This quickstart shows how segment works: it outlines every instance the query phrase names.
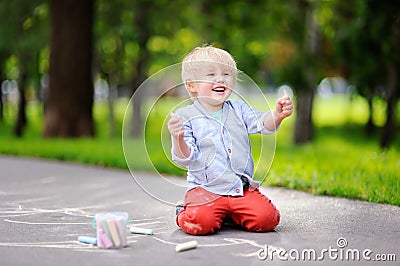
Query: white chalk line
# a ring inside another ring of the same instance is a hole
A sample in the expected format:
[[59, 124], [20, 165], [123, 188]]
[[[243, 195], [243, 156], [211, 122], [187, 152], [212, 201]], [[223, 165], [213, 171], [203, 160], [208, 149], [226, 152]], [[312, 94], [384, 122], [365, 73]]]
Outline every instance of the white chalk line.
[[[14, 210], [0, 210], [0, 217], [3, 218], [18, 217], [35, 215], [42, 214], [55, 214], [53, 213], [66, 214], [72, 216], [89, 218], [93, 219], [94, 215], [87, 212], [85, 209], [93, 209], [104, 208], [104, 205], [95, 205], [83, 207], [71, 207], [54, 209], [50, 209], [34, 208], [26, 210], [23, 210], [21, 205], [19, 205], [18, 210], [12, 209]], [[24, 222], [20, 221], [19, 223], [26, 224], [45, 224], [49, 225], [54, 224], [54, 225], [61, 224], [88, 224], [86, 223], [65, 223], [67, 222], [59, 223], [47, 223], [41, 222], [43, 223]], [[15, 220], [5, 219], [5, 221], [17, 223]], [[132, 201], [125, 201], [120, 203], [123, 204], [121, 205], [130, 203]]]
[[0, 243], [0, 246], [7, 247], [29, 247], [48, 248], [87, 248], [87, 246], [82, 246], [78, 244], [80, 242], [74, 241], [65, 241], [61, 242], [35, 242], [15, 243]]
[[[13, 210], [6, 209], [4, 210], [0, 210], [0, 214], [4, 214], [19, 215], [24, 216], [33, 214], [54, 213], [63, 213], [75, 216], [94, 218], [94, 215], [90, 215], [84, 210], [89, 209], [104, 209], [109, 207], [110, 206], [114, 206], [114, 204], [100, 205], [95, 205], [80, 207], [69, 207], [54, 209], [33, 208], [25, 210], [24, 211], [22, 205], [19, 204], [17, 210], [13, 209]], [[128, 200], [121, 202], [117, 205], [124, 205], [132, 203], [132, 201]], [[83, 215], [76, 214], [73, 212], [77, 212], [82, 214]], [[8, 217], [6, 216], [0, 216], [1, 217]], [[30, 199], [29, 202], [31, 201]]]
[[[49, 248], [53, 248], [74, 249], [78, 249], [82, 251], [94, 250], [103, 251], [107, 249], [103, 249], [97, 248], [97, 246], [92, 244], [88, 244], [82, 243], [78, 241], [62, 241], [60, 242], [35, 242], [15, 243], [17, 242], [11, 243], [0, 243], [0, 247], [16, 247]], [[132, 244], [137, 242], [137, 240], [129, 240], [128, 239], [127, 244]]]
[[150, 218], [146, 218], [134, 219], [131, 221], [151, 221], [164, 219], [167, 217], [163, 216], [159, 216], [159, 217]]
[[[92, 251], [91, 247], [97, 247], [94, 245], [90, 245], [82, 243], [78, 241], [66, 241], [62, 242], [44, 242], [10, 243], [0, 243], [0, 246], [15, 247], [30, 247], [53, 248], [61, 248], [80, 249], [80, 251], [87, 251], [88, 248], [91, 252]], [[53, 210], [45, 209], [36, 209], [20, 211], [13, 210], [11, 211], [3, 211], [3, 214], [6, 213], [10, 214], [19, 213], [18, 215], [8, 215], [8, 217], [12, 216], [13, 217], [42, 214], [48, 214], [57, 213], [71, 215], [71, 212], [75, 212], [78, 214], [76, 216], [92, 218], [94, 217], [94, 215], [90, 215], [81, 209], [79, 208], [64, 208], [62, 209], [57, 209]], [[18, 224], [33, 225], [92, 225], [92, 222], [34, 222], [22, 221], [10, 219], [5, 219], [2, 221], [6, 222]], [[135, 226], [154, 225], [158, 225], [163, 223], [161, 220], [165, 219], [165, 217], [155, 217], [157, 218], [152, 218], [136, 219], [132, 224], [132, 220], [130, 223]], [[138, 235], [128, 234], [127, 237], [127, 244], [132, 244], [137, 242], [136, 239], [143, 235]], [[160, 229], [165, 227], [158, 226]], [[25, 211], [26, 213], [22, 214], [20, 213]], [[127, 225], [127, 229], [131, 226]], [[101, 248], [99, 252], [103, 251]], [[91, 208], [90, 206], [85, 208]], [[83, 216], [79, 214], [85, 214]]]
[[[197, 246], [202, 247], [220, 247], [238, 245], [249, 245], [254, 246], [259, 248], [263, 248], [264, 246], [265, 245], [261, 245], [254, 241], [245, 239], [233, 238], [224, 238], [222, 239], [228, 243], [207, 244], [200, 244]], [[172, 245], [177, 245], [181, 243], [179, 243], [173, 242], [159, 238], [160, 237], [153, 236], [154, 239], [162, 243]]]
[[[246, 239], [234, 238], [223, 238], [224, 242], [225, 241], [229, 243], [208, 244], [199, 244], [198, 247], [222, 247], [238, 245], [249, 245], [258, 248], [257, 251], [248, 253], [238, 253], [234, 254], [234, 255], [242, 257], [256, 257], [258, 256], [258, 252], [261, 248], [265, 248], [265, 245], [261, 245], [259, 244], [255, 241]], [[165, 240], [155, 236], [152, 238], [162, 243], [170, 245], [177, 245], [181, 243], [174, 242]], [[277, 252], [283, 249], [282, 247], [278, 247], [270, 245], [267, 246], [272, 250], [276, 250]]]
[[[93, 223], [89, 222], [32, 222], [20, 221], [8, 219], [4, 219], [5, 222], [20, 224], [35, 225], [90, 225]], [[139, 223], [134, 223], [131, 225], [139, 226], [148, 225], [159, 224], [163, 222], [157, 221], [153, 221], [155, 222]]]
[[146, 226], [151, 225], [162, 224], [165, 222], [159, 221], [153, 221], [153, 222], [137, 223], [132, 223], [129, 225], [138, 226]]
[[[48, 200], [50, 200], [54, 197], [39, 197], [37, 198], [29, 198], [21, 200], [21, 199], [16, 202], [21, 203], [29, 202], [27, 203], [29, 203], [41, 201]], [[11, 193], [4, 196], [26, 196], [25, 195], [21, 194], [13, 194]], [[3, 195], [0, 194], [0, 196], [3, 196]]]
[[171, 241], [164, 240], [155, 236], [153, 236], [153, 240], [154, 239], [162, 243], [172, 245], [176, 245], [180, 243], [169, 242]]
[[[89, 207], [77, 208], [65, 208], [53, 210], [45, 209], [22, 210], [6, 211], [0, 212], [4, 214], [10, 214], [27, 215], [49, 213], [62, 213], [75, 216], [91, 218], [95, 217], [82, 210], [99, 206], [87, 206]], [[65, 248], [74, 248], [87, 249], [89, 246], [78, 242], [78, 247], [71, 247], [70, 244], [77, 244], [76, 240], [71, 242], [48, 242], [26, 243], [0, 243], [0, 246], [29, 247]], [[199, 247], [219, 247], [237, 245], [244, 245], [246, 244], [260, 248], [264, 247], [254, 241], [245, 239], [229, 238], [223, 238], [226, 243], [208, 244], [199, 244]], [[91, 225], [91, 222], [81, 223], [83, 222], [29, 222], [6, 219], [3, 221], [12, 223], [32, 225]], [[167, 217], [157, 217], [155, 218], [146, 218], [133, 220], [127, 226], [131, 225], [138, 226], [145, 226], [158, 225], [164, 223], [163, 220]], [[165, 240], [153, 235], [153, 238], [159, 242], [171, 245], [177, 245], [178, 243]], [[138, 241], [131, 238], [136, 239], [141, 236], [133, 235], [129, 235], [127, 243], [135, 243]], [[257, 255], [257, 252], [253, 253], [243, 254], [237, 254], [246, 257]], [[165, 229], [165, 227], [156, 227], [159, 229]]]
[[[52, 209], [54, 210], [48, 209], [41, 209], [33, 208], [29, 210], [22, 210], [22, 208], [19, 208], [19, 210], [13, 210], [1, 211], [0, 209], [0, 217], [15, 217], [32, 215], [41, 214], [50, 214], [54, 213], [67, 214], [72, 216], [85, 217], [92, 218], [95, 216], [89, 214], [82, 209], [84, 209], [95, 208], [91, 206], [87, 206], [89, 207], [77, 208], [68, 208]], [[73, 213], [74, 212], [79, 212], [80, 214], [81, 215]]]
[[28, 222], [12, 220], [8, 219], [4, 219], [5, 222], [20, 224], [35, 225], [91, 225], [92, 223], [72, 222]]
[[[242, 253], [234, 254], [234, 255], [242, 257], [258, 257], [259, 255], [259, 250], [256, 252], [246, 253]], [[268, 245], [268, 249], [272, 251], [273, 250], [275, 250], [275, 253], [278, 254], [279, 254], [280, 251], [285, 251], [285, 249], [281, 247], [271, 246], [273, 245]]]

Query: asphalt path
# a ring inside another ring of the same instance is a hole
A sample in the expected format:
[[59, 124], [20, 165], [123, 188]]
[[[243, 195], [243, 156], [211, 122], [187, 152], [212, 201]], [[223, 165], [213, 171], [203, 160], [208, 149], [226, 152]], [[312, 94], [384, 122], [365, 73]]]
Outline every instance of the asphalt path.
[[[134, 177], [126, 171], [59, 162], [11, 157], [0, 157], [0, 265], [191, 265], [281, 265], [300, 264], [307, 265], [314, 261], [322, 265], [356, 264], [361, 265], [400, 265], [400, 207], [338, 198], [311, 195], [307, 193], [266, 186], [262, 190], [274, 203], [281, 213], [281, 223], [273, 233], [250, 233], [230, 225], [224, 226], [220, 232], [210, 236], [189, 236], [175, 225], [175, 207], [170, 203], [183, 198], [185, 179], [135, 172]], [[132, 226], [154, 229], [154, 235], [127, 234], [128, 247], [114, 250], [101, 249], [94, 245], [77, 242], [78, 236], [95, 236], [96, 232], [91, 225], [96, 212], [126, 212], [130, 215], [127, 230]], [[198, 248], [177, 253], [175, 245], [193, 240], [198, 242]]]

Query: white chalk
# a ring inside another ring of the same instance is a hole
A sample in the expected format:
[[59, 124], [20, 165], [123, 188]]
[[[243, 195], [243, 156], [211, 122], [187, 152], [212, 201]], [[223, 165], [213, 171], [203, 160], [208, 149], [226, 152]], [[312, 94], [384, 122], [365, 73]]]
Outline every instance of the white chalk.
[[149, 235], [153, 235], [153, 229], [151, 229], [136, 227], [132, 226], [131, 228], [130, 226], [130, 232], [136, 234], [142, 234]]
[[197, 241], [193, 240], [195, 241], [184, 242], [186, 243], [178, 244], [176, 247], [176, 252], [179, 252], [191, 249], [197, 248], [198, 244]]
[[182, 117], [181, 116], [176, 114], [172, 112], [171, 111], [170, 116], [171, 118], [175, 118], [181, 120], [182, 120]]

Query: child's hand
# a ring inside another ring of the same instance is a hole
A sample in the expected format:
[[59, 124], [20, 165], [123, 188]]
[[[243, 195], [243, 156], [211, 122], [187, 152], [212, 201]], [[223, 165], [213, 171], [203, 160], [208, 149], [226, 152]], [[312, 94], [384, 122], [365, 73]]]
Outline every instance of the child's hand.
[[184, 159], [184, 158], [188, 158], [190, 155], [191, 151], [189, 147], [186, 143], [183, 137], [184, 136], [183, 123], [183, 118], [171, 112], [170, 116], [171, 116], [168, 122], [168, 129], [173, 138], [172, 140], [172, 144], [173, 152], [177, 157]]
[[170, 116], [171, 116], [168, 122], [168, 129], [171, 135], [176, 139], [181, 136], [182, 137], [184, 133], [183, 130], [183, 119], [179, 116], [173, 113], [171, 113]]
[[290, 97], [290, 96], [285, 93], [285, 95], [277, 100], [276, 103], [276, 112], [277, 112], [280, 119], [283, 119], [290, 116], [293, 112], [293, 103]]

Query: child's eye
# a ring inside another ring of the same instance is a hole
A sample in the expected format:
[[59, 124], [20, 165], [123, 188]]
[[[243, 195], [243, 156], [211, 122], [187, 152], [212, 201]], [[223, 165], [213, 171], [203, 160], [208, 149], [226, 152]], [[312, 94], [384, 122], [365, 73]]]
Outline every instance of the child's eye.
[[213, 73], [209, 73], [205, 76], [210, 77], [214, 77], [216, 75]]
[[224, 76], [231, 76], [231, 74], [229, 73], [224, 73]]

